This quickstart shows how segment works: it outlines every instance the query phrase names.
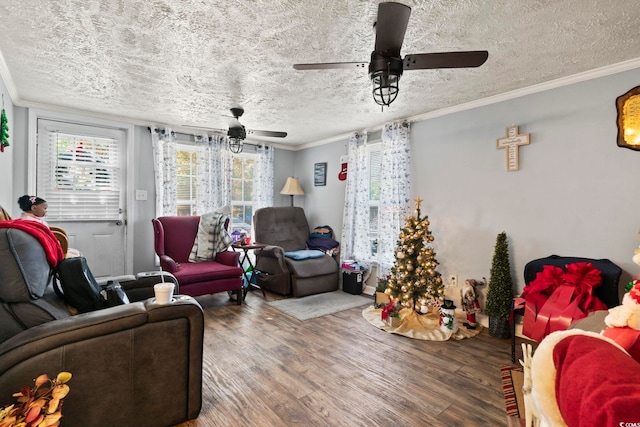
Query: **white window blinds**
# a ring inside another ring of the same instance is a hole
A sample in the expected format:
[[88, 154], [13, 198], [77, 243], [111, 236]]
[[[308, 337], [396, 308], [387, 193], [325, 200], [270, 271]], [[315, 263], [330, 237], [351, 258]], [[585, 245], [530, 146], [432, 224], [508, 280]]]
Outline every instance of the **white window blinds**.
[[120, 193], [121, 189], [120, 152], [121, 140], [117, 137], [97, 137], [40, 128], [38, 137], [37, 195], [45, 199], [48, 204], [47, 219], [52, 221], [59, 220], [118, 220], [120, 216]]

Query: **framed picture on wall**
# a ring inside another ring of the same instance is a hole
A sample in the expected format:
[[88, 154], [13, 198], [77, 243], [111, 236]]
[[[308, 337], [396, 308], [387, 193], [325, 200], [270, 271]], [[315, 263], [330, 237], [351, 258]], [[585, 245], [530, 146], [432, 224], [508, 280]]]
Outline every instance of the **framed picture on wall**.
[[314, 168], [314, 186], [325, 186], [326, 184], [326, 180], [327, 164], [328, 163], [325, 162], [321, 163], [315, 163]]

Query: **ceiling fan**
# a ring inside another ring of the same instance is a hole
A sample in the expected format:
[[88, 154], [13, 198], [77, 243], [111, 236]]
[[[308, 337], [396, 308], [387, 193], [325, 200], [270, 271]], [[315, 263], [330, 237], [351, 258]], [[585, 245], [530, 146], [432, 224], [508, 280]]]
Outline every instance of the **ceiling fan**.
[[[377, 19], [374, 25], [376, 36], [375, 45], [368, 68], [369, 77], [374, 85], [372, 91], [375, 102], [383, 107], [388, 106], [396, 99], [399, 89], [398, 82], [404, 70], [477, 67], [483, 64], [488, 58], [488, 51], [468, 51], [433, 53], [411, 54], [401, 57], [400, 53], [411, 11], [411, 7], [395, 2], [385, 2], [379, 4]], [[332, 63], [293, 64], [295, 70], [349, 69], [363, 69], [368, 65], [364, 62], [340, 62]]]
[[283, 138], [287, 136], [287, 132], [260, 130], [256, 130], [246, 129], [245, 126], [240, 123], [239, 119], [244, 113], [244, 109], [241, 107], [234, 107], [230, 109], [233, 118], [227, 130], [185, 125], [185, 127], [189, 127], [203, 129], [209, 129], [221, 132], [225, 132], [229, 139], [229, 149], [234, 153], [240, 153], [243, 149], [243, 142], [247, 135], [253, 135], [267, 137]]

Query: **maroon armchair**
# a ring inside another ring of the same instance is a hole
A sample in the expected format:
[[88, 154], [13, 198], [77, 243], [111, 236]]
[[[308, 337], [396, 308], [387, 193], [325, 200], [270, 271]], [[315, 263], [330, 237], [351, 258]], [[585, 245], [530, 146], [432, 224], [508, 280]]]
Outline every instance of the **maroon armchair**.
[[231, 251], [218, 252], [213, 260], [209, 261], [189, 262], [189, 257], [197, 234], [200, 220], [200, 216], [166, 216], [151, 220], [154, 228], [155, 252], [159, 256], [162, 269], [173, 274], [179, 282], [180, 293], [192, 296], [196, 296], [227, 291], [233, 291], [236, 295], [237, 304], [241, 305], [243, 288], [242, 277], [243, 270], [239, 266], [239, 253]]

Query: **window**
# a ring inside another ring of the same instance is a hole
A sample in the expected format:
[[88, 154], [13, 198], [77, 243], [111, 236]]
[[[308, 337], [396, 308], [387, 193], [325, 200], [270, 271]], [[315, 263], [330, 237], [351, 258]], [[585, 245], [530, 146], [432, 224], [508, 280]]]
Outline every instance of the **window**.
[[371, 255], [375, 256], [377, 254], [379, 222], [380, 183], [381, 161], [381, 144], [375, 144], [370, 147], [368, 155], [369, 157], [369, 207], [369, 238], [371, 251]]
[[182, 215], [187, 216], [195, 214], [196, 176], [196, 154], [193, 146], [185, 145], [179, 145], [176, 151], [177, 163], [176, 173], [177, 171], [177, 215]]
[[[254, 154], [242, 153], [233, 157], [232, 161], [231, 184], [231, 217], [232, 221], [229, 228], [230, 232], [241, 228], [251, 233], [253, 209]], [[177, 153], [177, 203], [178, 215], [195, 215], [196, 197], [196, 151], [194, 145], [178, 144]]]
[[253, 209], [253, 187], [254, 165], [254, 156], [246, 153], [240, 155], [234, 156], [233, 161], [231, 189], [232, 188], [231, 204], [232, 214], [232, 222], [231, 226], [232, 230], [243, 229], [248, 232], [251, 232]]
[[[116, 130], [112, 132], [58, 122], [39, 120], [38, 144], [37, 193], [47, 201], [49, 206], [47, 216], [50, 221], [71, 220], [118, 220], [120, 216], [121, 191], [120, 148], [122, 141], [122, 134]], [[100, 132], [114, 136], [93, 136], [89, 134]]]

